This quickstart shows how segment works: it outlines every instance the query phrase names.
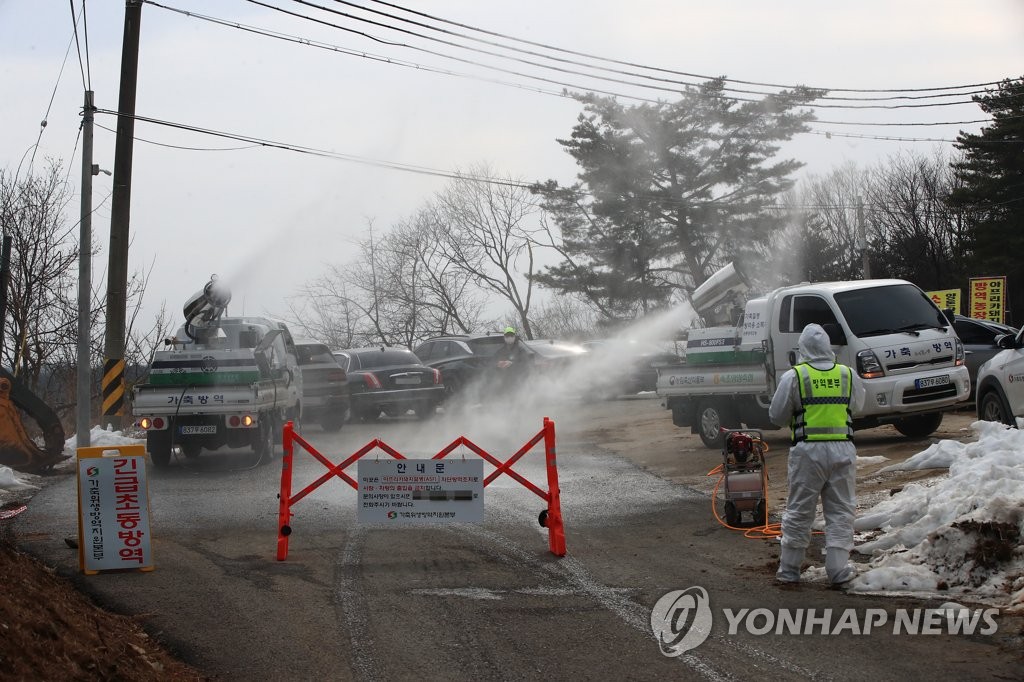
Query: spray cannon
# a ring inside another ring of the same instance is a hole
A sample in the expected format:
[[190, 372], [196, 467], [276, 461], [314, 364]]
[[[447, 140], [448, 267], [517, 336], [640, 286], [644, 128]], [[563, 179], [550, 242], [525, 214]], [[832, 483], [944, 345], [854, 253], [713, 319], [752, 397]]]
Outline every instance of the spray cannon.
[[[731, 308], [742, 304], [741, 295], [750, 289], [750, 285], [747, 277], [736, 262], [727, 265], [713, 274], [702, 284], [694, 290], [690, 296], [690, 301], [694, 310], [708, 323], [733, 322], [722, 318], [722, 313], [715, 314], [715, 309], [727, 305]], [[727, 309], [726, 316], [731, 311]]]
[[185, 304], [183, 308], [185, 319], [184, 332], [194, 341], [199, 342], [208, 335], [203, 331], [217, 328], [220, 318], [224, 313], [231, 298], [231, 292], [227, 287], [219, 282], [216, 275], [211, 275], [211, 279], [202, 290], [193, 295]]

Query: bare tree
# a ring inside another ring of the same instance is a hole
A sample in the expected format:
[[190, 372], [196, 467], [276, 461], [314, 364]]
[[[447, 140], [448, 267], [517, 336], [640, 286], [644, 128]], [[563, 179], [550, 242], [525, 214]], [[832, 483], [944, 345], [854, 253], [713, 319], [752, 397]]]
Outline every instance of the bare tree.
[[531, 328], [538, 338], [582, 339], [591, 337], [595, 334], [597, 327], [593, 306], [580, 296], [566, 295], [557, 295], [539, 306], [539, 310], [532, 315]]
[[421, 339], [431, 336], [470, 331], [479, 321], [484, 302], [473, 284], [448, 258], [443, 247], [436, 211], [428, 207], [381, 236], [374, 235], [371, 223], [367, 238], [358, 243], [360, 257], [342, 266], [332, 266], [327, 274], [304, 287], [300, 295], [290, 300], [291, 314], [299, 328], [309, 335], [339, 348], [350, 347], [354, 344], [380, 344], [412, 347]]
[[73, 226], [68, 226], [65, 211], [73, 195], [62, 175], [60, 162], [50, 161], [43, 173], [19, 178], [0, 169], [0, 223], [4, 235], [12, 238], [11, 275], [8, 297], [7, 319], [4, 323], [4, 361], [31, 390], [37, 391], [44, 367], [56, 360], [73, 356], [76, 336], [77, 310], [74, 294], [79, 250]]
[[878, 276], [897, 277], [911, 280], [926, 289], [937, 289], [967, 286], [968, 262], [971, 252], [967, 219], [962, 209], [950, 207], [947, 200], [957, 181], [949, 160], [940, 150], [931, 156], [904, 154], [894, 156], [873, 169], [869, 194], [873, 275]]
[[536, 199], [522, 183], [510, 177], [497, 180], [488, 166], [482, 164], [471, 169], [469, 173], [461, 173], [437, 197], [438, 216], [445, 229], [442, 240], [445, 255], [451, 263], [479, 286], [496, 294], [511, 305], [518, 319], [522, 334], [527, 338], [533, 338], [530, 317], [537, 243], [534, 237], [540, 228], [530, 220], [539, 213]]

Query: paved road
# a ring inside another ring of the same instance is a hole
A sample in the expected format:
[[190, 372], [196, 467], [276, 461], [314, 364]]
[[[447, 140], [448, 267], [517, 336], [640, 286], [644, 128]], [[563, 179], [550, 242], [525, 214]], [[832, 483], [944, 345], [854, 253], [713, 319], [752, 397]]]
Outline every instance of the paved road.
[[[1021, 662], [1001, 636], [892, 635], [894, 610], [922, 606], [916, 601], [850, 595], [813, 584], [786, 591], [771, 585], [777, 551], [771, 542], [750, 540], [714, 524], [705, 495], [664, 480], [604, 451], [575, 417], [553, 415], [566, 426], [557, 446], [569, 553], [561, 560], [548, 554], [546, 533], [536, 522], [542, 501], [506, 477], [486, 489], [486, 523], [452, 527], [389, 529], [355, 524], [355, 493], [340, 481], [332, 481], [296, 505], [288, 561], [275, 561], [279, 464], [250, 467], [242, 450], [211, 453], [149, 476], [156, 571], [76, 577], [78, 584], [114, 609], [134, 614], [186, 661], [224, 680], [339, 679], [375, 680], [466, 679], [916, 679], [930, 671], [948, 678], [1019, 678]], [[507, 415], [495, 425], [472, 419], [349, 425], [336, 435], [311, 427], [302, 433], [336, 462], [376, 436], [410, 456], [430, 456], [462, 432], [503, 460], [540, 428], [540, 422], [514, 427]], [[890, 624], [867, 635], [806, 636], [730, 634], [723, 609], [828, 609], [885, 610]], [[76, 556], [62, 541], [76, 533], [75, 481], [68, 475], [38, 493], [17, 528], [23, 547], [76, 576]], [[649, 627], [652, 608], [664, 593], [700, 585], [709, 593], [714, 625], [708, 641], [681, 657], [663, 657]], [[610, 429], [658, 405], [619, 401], [592, 405], [588, 419]], [[298, 457], [295, 470], [297, 487], [325, 472], [324, 466], [308, 457]], [[544, 478], [539, 449], [516, 468], [541, 485]]]

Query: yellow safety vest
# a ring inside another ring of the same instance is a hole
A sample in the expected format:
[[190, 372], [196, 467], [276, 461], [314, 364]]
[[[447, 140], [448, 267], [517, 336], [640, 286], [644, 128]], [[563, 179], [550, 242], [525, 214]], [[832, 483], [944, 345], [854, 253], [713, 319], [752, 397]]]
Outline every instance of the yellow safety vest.
[[800, 409], [794, 412], [791, 425], [792, 442], [811, 441], [832, 441], [853, 440], [852, 418], [850, 404], [852, 393], [852, 371], [846, 365], [834, 364], [830, 370], [819, 370], [808, 364], [800, 364], [793, 367], [796, 373], [800, 399]]

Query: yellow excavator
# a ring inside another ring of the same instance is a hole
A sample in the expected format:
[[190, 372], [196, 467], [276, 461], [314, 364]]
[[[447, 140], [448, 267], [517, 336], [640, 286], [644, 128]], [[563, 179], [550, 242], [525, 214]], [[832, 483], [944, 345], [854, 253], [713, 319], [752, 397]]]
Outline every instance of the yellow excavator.
[[[36, 474], [48, 472], [56, 464], [68, 458], [64, 453], [65, 433], [58, 414], [6, 369], [0, 367], [0, 464], [20, 472]], [[5, 234], [0, 247], [0, 349], [5, 325], [12, 244], [12, 237]], [[19, 409], [32, 418], [40, 428], [45, 446], [41, 448], [28, 436], [21, 419]]]
[[[5, 369], [0, 368], [0, 464], [20, 472], [37, 474], [46, 472], [68, 457], [64, 454], [65, 432], [58, 416], [54, 411]], [[36, 421], [42, 433], [44, 447], [40, 448], [28, 435], [21, 420], [19, 409]]]

